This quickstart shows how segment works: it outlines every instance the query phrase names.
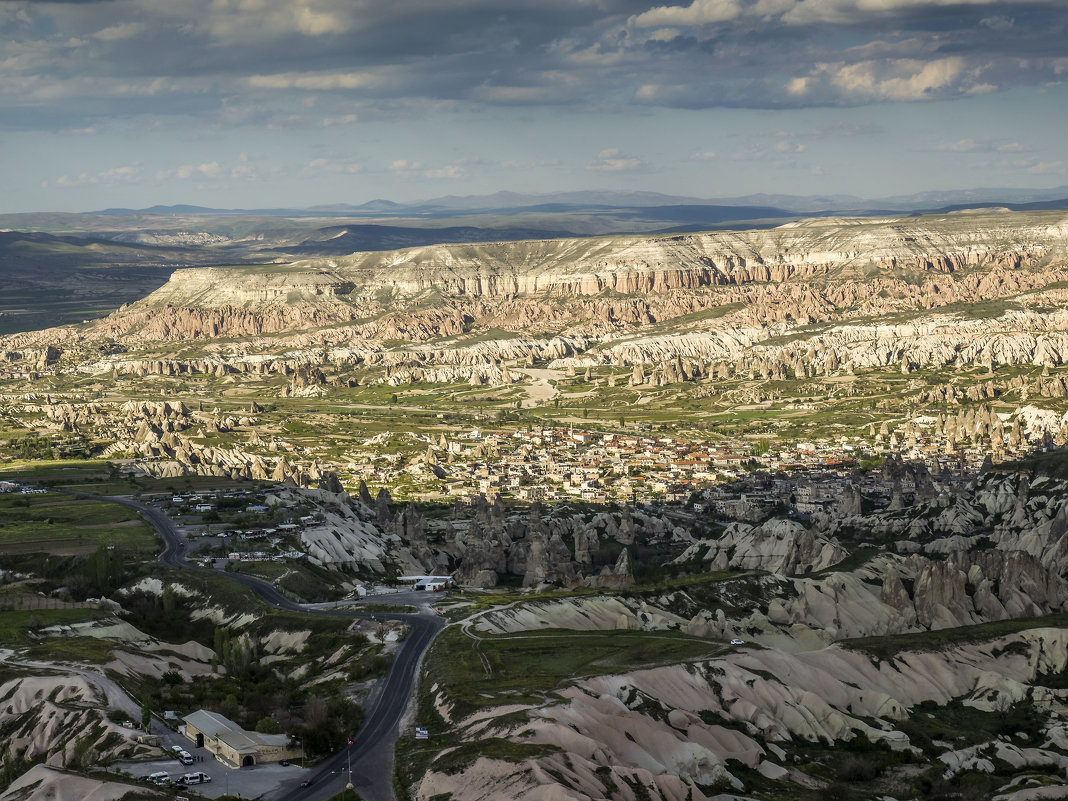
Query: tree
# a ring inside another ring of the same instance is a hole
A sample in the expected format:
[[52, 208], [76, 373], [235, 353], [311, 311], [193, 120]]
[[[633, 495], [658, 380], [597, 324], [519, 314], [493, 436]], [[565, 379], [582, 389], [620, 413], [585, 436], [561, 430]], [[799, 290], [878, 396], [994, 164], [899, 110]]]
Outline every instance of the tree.
[[227, 717], [233, 719], [237, 717], [240, 710], [240, 705], [237, 696], [231, 692], [223, 700], [221, 704], [221, 712]]
[[151, 719], [151, 711], [148, 705], [143, 705], [141, 711], [141, 727], [146, 731], [148, 730]]
[[94, 583], [96, 589], [100, 595], [110, 595], [121, 584], [124, 572], [124, 565], [122, 556], [119, 551], [101, 545], [95, 553], [88, 558], [83, 569], [87, 578]]
[[266, 716], [259, 719], [255, 726], [255, 731], [264, 734], [278, 734], [282, 731], [279, 723], [269, 716]]
[[174, 614], [177, 604], [177, 594], [172, 585], [168, 584], [163, 589], [161, 596], [161, 601], [164, 613], [169, 617]]
[[162, 678], [165, 683], [171, 686], [175, 686], [183, 683], [183, 678], [180, 672], [176, 670], [168, 670], [162, 674]]

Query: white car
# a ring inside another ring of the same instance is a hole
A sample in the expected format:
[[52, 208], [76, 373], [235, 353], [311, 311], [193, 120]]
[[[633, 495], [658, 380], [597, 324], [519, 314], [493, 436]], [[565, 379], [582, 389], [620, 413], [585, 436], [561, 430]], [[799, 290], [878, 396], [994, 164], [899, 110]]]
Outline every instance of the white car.
[[734, 638], [730, 640], [730, 644], [733, 645], [739, 645], [744, 644], [745, 641], [741, 639], [735, 638]]

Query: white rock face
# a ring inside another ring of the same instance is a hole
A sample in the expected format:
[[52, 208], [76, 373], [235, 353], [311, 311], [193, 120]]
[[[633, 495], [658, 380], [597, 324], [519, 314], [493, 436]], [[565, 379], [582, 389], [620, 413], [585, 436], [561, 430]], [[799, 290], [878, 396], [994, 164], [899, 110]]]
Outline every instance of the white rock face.
[[[1061, 671], [1068, 663], [1068, 630], [1036, 629], [994, 641], [931, 652], [902, 652], [889, 661], [875, 663], [861, 652], [832, 647], [810, 652], [790, 653], [773, 649], [749, 650], [702, 662], [582, 679], [560, 693], [561, 700], [527, 708], [528, 719], [502, 732], [495, 716], [515, 714], [521, 707], [484, 711], [466, 720], [452, 721], [453, 731], [470, 738], [522, 733], [521, 742], [556, 746], [566, 752], [513, 764], [481, 759], [456, 774], [429, 773], [417, 787], [421, 795], [433, 788], [453, 792], [457, 798], [499, 801], [514, 798], [563, 798], [587, 801], [607, 797], [600, 777], [611, 774], [620, 786], [639, 777], [655, 799], [704, 798], [694, 784], [742, 790], [724, 764], [733, 759], [777, 780], [809, 781], [785, 760], [791, 741], [840, 742], [862, 734], [895, 750], [912, 750], [907, 736], [895, 727], [922, 700], [942, 705], [954, 698], [988, 711], [1021, 699], [1038, 672]], [[1065, 770], [1068, 758], [1047, 748], [1026, 748], [1007, 741], [997, 744], [996, 757], [1016, 767], [1052, 765]], [[944, 754], [948, 776], [964, 768], [986, 769], [975, 748]], [[1050, 729], [1051, 743], [1068, 743], [1063, 727]]]
[[145, 788], [144, 786], [102, 781], [77, 775], [45, 765], [36, 765], [16, 780], [0, 797], [0, 801], [118, 801], [133, 792], [148, 798], [168, 798], [162, 792]]
[[[72, 732], [88, 733], [94, 731], [99, 732], [92, 746], [102, 755], [116, 757], [121, 750], [130, 749], [148, 756], [154, 750], [131, 742], [135, 731], [126, 729], [104, 718], [108, 700], [100, 701], [99, 690], [80, 675], [36, 676], [12, 679], [0, 685], [0, 697], [7, 699], [0, 706], [0, 726], [9, 727], [5, 744], [14, 753], [24, 752], [26, 760], [42, 757], [47, 765], [60, 767], [72, 758], [77, 739], [70, 736]], [[117, 741], [106, 748], [102, 744], [112, 734], [118, 735]], [[18, 725], [11, 731], [10, 724], [18, 720]]]
[[612, 597], [598, 597], [539, 602], [489, 612], [480, 616], [473, 626], [477, 631], [496, 634], [547, 628], [593, 631], [614, 630], [657, 630], [682, 628], [688, 621], [657, 608]]
[[624, 236], [424, 246], [393, 251], [358, 253], [343, 257], [296, 262], [290, 270], [242, 271], [240, 282], [218, 269], [180, 270], [153, 297], [156, 304], [242, 307], [278, 299], [368, 299], [385, 287], [402, 296], [433, 288], [445, 295], [492, 297], [546, 293], [595, 294], [608, 289], [625, 294], [757, 281], [778, 281], [844, 271], [862, 275], [866, 265], [933, 266], [946, 270], [1001, 262], [1014, 264], [1022, 252], [1033, 258], [1063, 250], [1068, 240], [1068, 224], [1050, 214], [1038, 225], [1021, 215], [988, 215], [967, 221], [945, 217], [901, 218], [814, 219], [759, 231], [729, 231], [664, 237]]
[[282, 500], [299, 501], [303, 496], [317, 501], [323, 518], [322, 522], [304, 529], [301, 535], [301, 543], [313, 561], [324, 566], [332, 565], [352, 569], [362, 566], [379, 573], [384, 572], [384, 559], [392, 542], [370, 520], [370, 510], [365, 510], [345, 493], [335, 494], [320, 490], [303, 490], [299, 496], [293, 493]]
[[689, 547], [674, 562], [682, 563], [698, 560], [707, 562], [711, 570], [737, 569], [742, 570], [761, 570], [784, 575], [792, 575], [825, 569], [844, 559], [848, 554], [837, 541], [812, 533], [798, 522], [781, 519], [771, 519], [758, 526], [735, 522], [729, 525], [721, 538], [716, 540], [702, 540]]

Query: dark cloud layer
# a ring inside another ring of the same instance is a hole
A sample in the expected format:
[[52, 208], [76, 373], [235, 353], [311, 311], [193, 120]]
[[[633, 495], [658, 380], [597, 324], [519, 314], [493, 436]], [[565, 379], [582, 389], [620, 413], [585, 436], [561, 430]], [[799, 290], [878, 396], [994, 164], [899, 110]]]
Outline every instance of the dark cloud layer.
[[506, 4], [485, 0], [355, 0], [88, 0], [84, 2], [0, 2], [0, 107], [5, 125], [21, 127], [81, 126], [115, 116], [180, 114], [211, 118], [243, 105], [249, 118], [283, 113], [300, 116], [314, 102], [315, 115], [353, 113], [368, 115], [395, 113], [399, 105], [452, 103], [472, 108], [522, 104], [623, 108], [627, 106], [793, 108], [944, 99], [1061, 81], [1068, 72], [1068, 8], [1063, 0], [964, 2], [960, 0], [699, 0], [660, 6], [635, 0], [515, 0]]
[[0, 138], [3, 142], [4, 206], [11, 209], [129, 207], [175, 202], [242, 207], [493, 192], [502, 188], [538, 191], [600, 187], [710, 197], [765, 192], [884, 195], [947, 187], [1061, 185], [1068, 177], [1065, 148], [1068, 3], [1063, 0], [507, 0], [26, 0], [0, 0]]

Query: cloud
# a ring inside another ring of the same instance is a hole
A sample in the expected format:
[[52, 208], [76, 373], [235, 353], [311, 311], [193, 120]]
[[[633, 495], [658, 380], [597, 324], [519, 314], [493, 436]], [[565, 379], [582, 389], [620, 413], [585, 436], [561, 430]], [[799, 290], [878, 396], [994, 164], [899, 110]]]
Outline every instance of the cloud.
[[713, 151], [700, 151], [702, 152], [697, 152], [691, 155], [690, 159], [694, 161], [710, 161], [717, 158], [717, 153]]
[[431, 180], [454, 179], [463, 177], [465, 173], [464, 167], [458, 163], [449, 164], [439, 167], [427, 167], [419, 161], [408, 159], [398, 159], [391, 162], [389, 167], [391, 171], [407, 178], [421, 178]]
[[[730, 154], [731, 160], [738, 162], [761, 162], [772, 167], [799, 167], [798, 155], [807, 152], [808, 146], [799, 140], [799, 134], [792, 131], [781, 130], [769, 133], [755, 132], [748, 134], [743, 146]], [[822, 134], [805, 133], [804, 136], [818, 136]]]
[[983, 66], [971, 67], [962, 57], [950, 57], [928, 61], [913, 59], [891, 59], [879, 61], [865, 61], [849, 64], [840, 62], [817, 64], [812, 74], [802, 79], [795, 79], [787, 84], [788, 91], [794, 94], [810, 94], [820, 89], [830, 89], [847, 99], [859, 102], [895, 101], [903, 102], [933, 99], [954, 94], [962, 94], [980, 84], [978, 77], [984, 70]]
[[599, 151], [597, 158], [588, 164], [586, 169], [596, 171], [610, 172], [633, 171], [643, 170], [646, 166], [642, 160], [632, 155], [623, 152], [615, 147]]
[[781, 16], [784, 22], [794, 25], [837, 24], [848, 24], [865, 21], [891, 18], [909, 13], [930, 13], [932, 9], [941, 8], [970, 7], [989, 5], [1010, 5], [1014, 3], [1023, 4], [1031, 0], [798, 0]]
[[996, 31], [1006, 31], [1013, 27], [1015, 20], [1012, 18], [1001, 16], [996, 17], [989, 17], [981, 19], [979, 24]]
[[1006, 153], [1025, 152], [1029, 150], [1016, 141], [997, 141], [987, 138], [976, 139], [972, 138], [966, 138], [950, 143], [939, 144], [935, 149], [939, 151], [959, 153]]
[[84, 172], [75, 175], [65, 174], [60, 176], [53, 181], [43, 181], [42, 186], [47, 188], [50, 184], [57, 187], [66, 188], [89, 185], [111, 185], [138, 181], [142, 176], [142, 168], [139, 164], [118, 166], [94, 173]]
[[550, 88], [545, 86], [520, 86], [482, 85], [474, 92], [477, 98], [488, 102], [512, 104], [540, 103], [550, 98]]
[[94, 3], [0, 3], [0, 116], [4, 128], [66, 130], [168, 121], [261, 130], [309, 130], [408, 116], [426, 119], [441, 113], [498, 107], [547, 106], [615, 111], [631, 108], [785, 108], [846, 106], [971, 96], [1058, 81], [1068, 70], [1063, 44], [1068, 5], [1052, 0], [650, 0], [511, 0], [505, 10], [490, 0], [457, 0], [436, 4], [413, 0], [378, 3], [348, 0], [126, 0]]
[[145, 24], [141, 22], [125, 22], [102, 29], [91, 35], [97, 39], [110, 42], [118, 41], [135, 37], [145, 32], [146, 28]]
[[1068, 173], [1068, 169], [1064, 161], [1058, 160], [1057, 161], [1037, 162], [1025, 168], [1026, 173], [1032, 175], [1063, 175]]
[[759, 161], [764, 159], [769, 154], [765, 146], [751, 142], [741, 149], [733, 152], [730, 157], [734, 161]]
[[338, 117], [332, 117], [324, 118], [322, 122], [323, 127], [346, 126], [355, 123], [360, 117], [356, 114], [346, 114]]
[[165, 181], [171, 179], [175, 179], [184, 181], [193, 178], [199, 179], [206, 178], [215, 178], [224, 174], [225, 170], [217, 161], [198, 164], [184, 164], [175, 168], [157, 171], [155, 176], [157, 181]]
[[[1030, 0], [756, 0], [694, 0], [688, 5], [672, 5], [658, 6], [630, 17], [627, 24], [640, 28], [650, 28], [662, 26], [696, 27], [721, 24], [743, 19], [777, 22], [791, 26], [812, 25], [850, 25], [874, 20], [928, 13], [934, 8], [970, 7], [989, 5], [1024, 4]], [[1004, 30], [1013, 24], [1013, 19], [993, 16], [981, 20], [982, 24], [997, 30]]]
[[362, 165], [358, 163], [336, 158], [320, 157], [309, 162], [307, 166], [310, 170], [327, 172], [338, 174], [355, 174], [363, 171]]
[[247, 79], [250, 86], [259, 89], [297, 89], [314, 91], [351, 90], [372, 88], [381, 84], [382, 76], [368, 72], [335, 72], [291, 73], [252, 75]]
[[[231, 41], [270, 40], [294, 32], [306, 37], [320, 37], [345, 33], [356, 25], [357, 4], [349, 4], [332, 0], [286, 0], [282, 2], [271, 0], [211, 0], [207, 14], [201, 22], [213, 39]], [[256, 24], [249, 24], [254, 19]]]
[[646, 28], [661, 26], [692, 26], [723, 22], [736, 19], [743, 13], [741, 4], [736, 0], [695, 0], [690, 6], [660, 6], [634, 16], [629, 20], [635, 27]]
[[462, 177], [464, 173], [462, 167], [454, 164], [438, 168], [423, 171], [422, 176], [428, 179], [436, 180], [439, 179], [450, 179]]
[[681, 35], [681, 31], [676, 28], [661, 28], [649, 34], [649, 41], [665, 42], [669, 42]]
[[867, 122], [860, 123], [837, 123], [826, 125], [821, 125], [814, 129], [804, 132], [804, 136], [809, 139], [813, 138], [822, 139], [842, 137], [847, 138], [872, 136], [883, 132], [883, 128], [875, 123]]

